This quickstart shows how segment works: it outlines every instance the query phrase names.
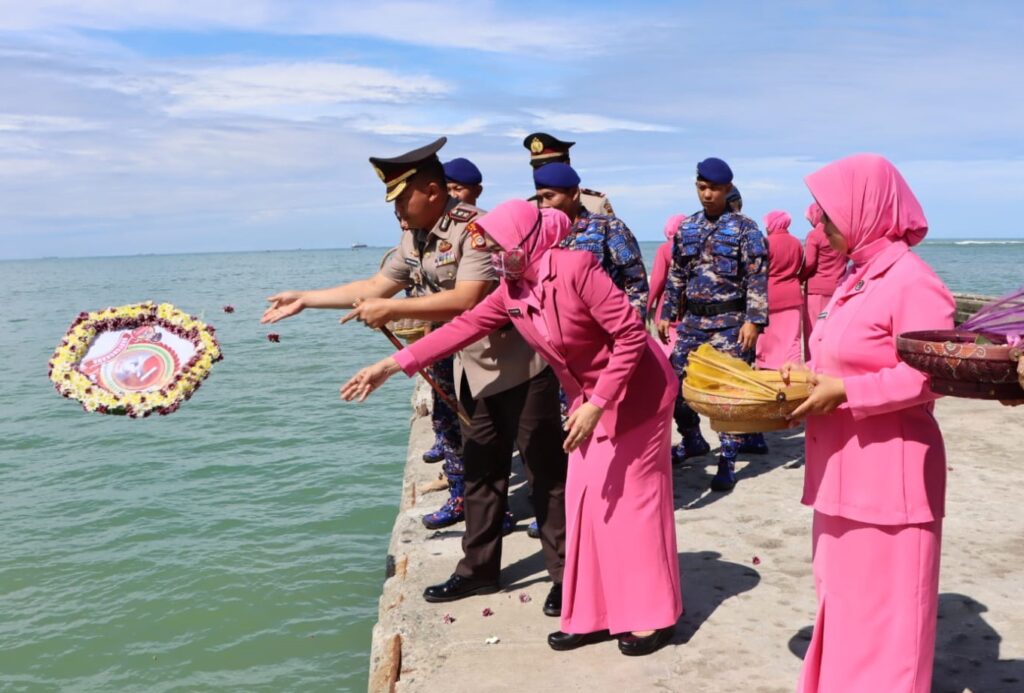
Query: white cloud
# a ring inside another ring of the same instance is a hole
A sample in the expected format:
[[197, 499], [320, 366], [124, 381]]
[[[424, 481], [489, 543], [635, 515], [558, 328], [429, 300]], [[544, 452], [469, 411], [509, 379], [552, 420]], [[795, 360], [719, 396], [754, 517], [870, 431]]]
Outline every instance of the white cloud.
[[[676, 132], [678, 128], [662, 124], [643, 122], [634, 120], [614, 118], [593, 113], [578, 113], [539, 109], [526, 109], [526, 113], [533, 117], [538, 124], [552, 123], [557, 124], [557, 130], [575, 133], [599, 133], [615, 131], [650, 132]], [[524, 137], [528, 132], [524, 130], [509, 131], [509, 136]]]
[[192, 111], [211, 112], [257, 113], [278, 116], [316, 117], [331, 112], [327, 107], [339, 104], [362, 103], [399, 103], [417, 99], [437, 98], [451, 92], [451, 86], [443, 80], [424, 74], [403, 74], [389, 70], [350, 64], [315, 62], [269, 63], [255, 65], [201, 68], [182, 74], [169, 86], [168, 95], [175, 101], [169, 110], [173, 113], [184, 113]]
[[559, 54], [569, 51], [591, 55], [620, 40], [623, 26], [633, 21], [627, 12], [614, 22], [604, 17], [580, 17], [573, 6], [559, 13], [549, 7], [532, 11], [523, 5], [480, 0], [470, 6], [456, 0], [443, 0], [435, 2], [387, 1], [371, 3], [339, 2], [328, 0], [248, 0], [239, 3], [222, 0], [93, 0], [85, 2], [70, 0], [0, 0], [0, 28], [15, 31], [69, 29], [127, 30], [164, 29], [187, 31], [228, 30], [292, 35], [361, 36], [408, 44], [498, 53]]
[[445, 123], [440, 122], [428, 123], [402, 122], [376, 118], [358, 118], [347, 123], [351, 127], [360, 131], [386, 136], [441, 135], [456, 136], [479, 134], [486, 131], [491, 122], [485, 118], [469, 118], [464, 120]]

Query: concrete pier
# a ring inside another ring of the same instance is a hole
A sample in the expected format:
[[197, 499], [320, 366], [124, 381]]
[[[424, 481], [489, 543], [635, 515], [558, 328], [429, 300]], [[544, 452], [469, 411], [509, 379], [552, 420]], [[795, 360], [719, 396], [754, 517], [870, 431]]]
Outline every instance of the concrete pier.
[[[524, 532], [531, 513], [520, 466], [513, 464], [512, 508], [519, 519], [517, 531], [505, 539], [501, 593], [439, 605], [425, 603], [420, 595], [426, 586], [447, 579], [460, 555], [461, 524], [435, 533], [422, 528], [420, 516], [439, 507], [445, 493], [425, 490], [440, 470], [419, 460], [431, 437], [428, 417], [413, 418], [402, 501], [390, 543], [389, 577], [384, 584], [371, 655], [370, 690], [408, 693], [452, 690], [493, 691], [585, 691], [589, 693], [655, 691], [784, 693], [794, 690], [815, 611], [810, 555], [810, 510], [799, 503], [803, 472], [803, 434], [799, 429], [768, 435], [770, 454], [741, 457], [736, 490], [726, 495], [707, 491], [716, 458], [711, 454], [675, 471], [676, 520], [685, 613], [669, 646], [651, 656], [633, 659], [620, 655], [613, 640], [562, 654], [548, 649], [545, 636], [558, 628], [558, 619], [545, 617], [540, 610], [549, 585], [536, 542]], [[1024, 689], [1024, 409], [977, 401], [944, 398], [936, 407], [945, 437], [950, 467], [944, 537], [934, 692], [1008, 692]]]

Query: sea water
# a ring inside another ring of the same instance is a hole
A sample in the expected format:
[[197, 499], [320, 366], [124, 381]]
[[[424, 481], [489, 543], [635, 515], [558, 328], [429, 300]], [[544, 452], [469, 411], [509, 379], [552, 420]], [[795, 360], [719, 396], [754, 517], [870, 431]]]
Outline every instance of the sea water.
[[[410, 382], [398, 375], [362, 405], [339, 402], [338, 388], [355, 370], [393, 351], [383, 335], [358, 324], [338, 325], [339, 311], [309, 311], [271, 327], [258, 324], [267, 296], [281, 289], [323, 287], [359, 278], [375, 269], [383, 249], [367, 249], [14, 261], [0, 263], [0, 286], [4, 300], [0, 321], [0, 691], [319, 691], [366, 690], [370, 636], [384, 575], [386, 548], [399, 501], [408, 432]], [[193, 399], [171, 416], [136, 420], [85, 413], [74, 402], [58, 397], [46, 377], [46, 361], [77, 312], [146, 300], [167, 301], [214, 324], [225, 356]], [[996, 294], [1024, 284], [1024, 241], [983, 243], [940, 241], [922, 244], [918, 250], [954, 291]], [[657, 243], [643, 243], [644, 257], [652, 260]], [[280, 333], [280, 343], [268, 342], [267, 332]]]

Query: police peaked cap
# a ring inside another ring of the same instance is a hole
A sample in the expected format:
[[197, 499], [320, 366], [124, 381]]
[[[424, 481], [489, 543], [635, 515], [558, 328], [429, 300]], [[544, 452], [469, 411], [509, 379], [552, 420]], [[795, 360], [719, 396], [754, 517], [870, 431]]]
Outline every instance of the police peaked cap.
[[443, 164], [444, 173], [447, 180], [464, 185], [478, 185], [482, 183], [482, 175], [478, 167], [469, 160], [464, 158], [455, 158]]
[[399, 196], [405, 188], [409, 179], [419, 171], [423, 166], [432, 160], [440, 165], [436, 153], [445, 145], [447, 137], [441, 137], [432, 143], [398, 156], [389, 158], [375, 157], [370, 157], [369, 161], [386, 187], [386, 193], [385, 200], [390, 202]]
[[549, 188], [556, 188], [567, 189], [577, 187], [582, 179], [570, 165], [560, 162], [553, 162], [539, 167], [534, 170], [533, 175], [536, 189]]
[[726, 162], [718, 158], [710, 157], [698, 163], [696, 171], [697, 177], [714, 184], [729, 184], [733, 179], [733, 172]]
[[567, 156], [571, 148], [576, 142], [562, 141], [549, 134], [541, 132], [536, 132], [526, 136], [523, 141], [523, 145], [531, 154], [531, 162], [538, 162]]

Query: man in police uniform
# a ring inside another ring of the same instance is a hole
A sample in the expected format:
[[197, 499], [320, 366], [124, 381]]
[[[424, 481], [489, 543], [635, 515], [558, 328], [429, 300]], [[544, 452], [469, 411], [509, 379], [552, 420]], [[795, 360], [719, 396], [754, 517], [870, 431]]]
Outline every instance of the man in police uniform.
[[[576, 143], [560, 140], [547, 133], [537, 132], [526, 136], [522, 144], [530, 153], [530, 164], [535, 170], [547, 164], [556, 162], [571, 164], [569, 149]], [[580, 188], [580, 201], [587, 210], [595, 214], [615, 215], [609, 199], [603, 193], [585, 188]]]
[[464, 158], [456, 158], [442, 164], [447, 184], [448, 193], [455, 198], [470, 205], [475, 205], [483, 190], [482, 183], [482, 174], [477, 166], [469, 160]]
[[[517, 443], [532, 490], [533, 505], [540, 521], [543, 555], [554, 584], [543, 607], [546, 615], [560, 614], [565, 534], [564, 488], [567, 460], [563, 449], [557, 394], [559, 385], [553, 373], [510, 326], [460, 351], [456, 361], [455, 376], [460, 402], [471, 422], [462, 428], [466, 486], [464, 556], [448, 581], [425, 589], [425, 600], [439, 603], [497, 591], [500, 569], [502, 525], [513, 441]], [[399, 157], [369, 159], [386, 187], [386, 201], [393, 201], [398, 215], [409, 230], [387, 264], [374, 276], [329, 289], [285, 292], [274, 295], [262, 321], [271, 322], [296, 314], [305, 308], [355, 308], [342, 321], [358, 319], [375, 328], [395, 319], [410, 318], [434, 322], [449, 320], [478, 304], [494, 287], [496, 279], [488, 253], [473, 249], [484, 237], [468, 233], [467, 226], [481, 211], [448, 196], [442, 165], [435, 154], [447, 140], [443, 139]], [[414, 297], [397, 300], [389, 298], [408, 286], [414, 287]]]
[[559, 247], [591, 252], [616, 285], [626, 293], [630, 303], [638, 310], [641, 320], [645, 319], [649, 290], [648, 276], [642, 260], [640, 248], [633, 234], [623, 222], [611, 213], [600, 214], [592, 212], [583, 205], [579, 176], [568, 163], [555, 162], [534, 169], [534, 178], [537, 202], [540, 207], [558, 209], [567, 215], [572, 222], [571, 230]]
[[[709, 157], [698, 164], [696, 188], [703, 210], [683, 220], [675, 237], [671, 265], [663, 299], [663, 317], [679, 316], [678, 341], [670, 359], [681, 380], [684, 376], [689, 353], [703, 343], [709, 343], [717, 349], [752, 362], [759, 333], [767, 323], [767, 254], [764, 238], [754, 221], [728, 208], [727, 198], [732, 188], [733, 173], [725, 161]], [[735, 486], [735, 460], [740, 451], [766, 451], [762, 435], [742, 436], [721, 434], [721, 455], [717, 472], [711, 483], [712, 491], [729, 491]], [[709, 452], [710, 447], [700, 434], [698, 416], [677, 393], [675, 420], [684, 440], [672, 450], [674, 462]], [[658, 325], [659, 336], [667, 344], [670, 319], [662, 319]]]

